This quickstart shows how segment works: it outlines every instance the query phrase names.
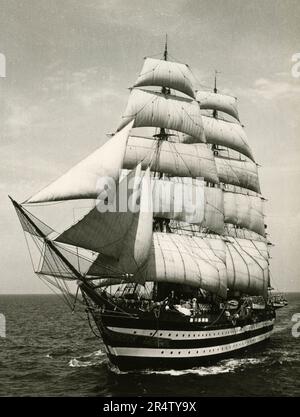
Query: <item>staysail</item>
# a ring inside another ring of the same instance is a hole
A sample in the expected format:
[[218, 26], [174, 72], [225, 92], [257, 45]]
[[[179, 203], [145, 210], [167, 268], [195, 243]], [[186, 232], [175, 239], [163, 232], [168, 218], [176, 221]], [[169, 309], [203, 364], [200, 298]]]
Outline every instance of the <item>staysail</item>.
[[64, 200], [95, 198], [103, 191], [107, 181], [104, 179], [117, 180], [121, 169], [126, 149], [129, 132], [133, 125], [133, 120], [125, 126], [102, 146], [72, 168], [65, 174], [35, 195], [27, 200], [26, 203], [35, 203]]
[[[92, 210], [78, 222], [65, 231], [55, 239], [58, 242], [82, 247], [102, 254], [114, 259], [110, 264], [121, 270], [125, 270], [129, 273], [133, 272], [142, 265], [146, 258], [149, 250], [152, 234], [152, 204], [151, 193], [150, 172], [148, 169], [142, 176], [140, 165], [135, 170], [131, 172], [122, 180], [117, 188], [109, 208], [99, 200], [97, 206]], [[124, 197], [126, 204], [128, 200], [131, 206], [124, 207], [124, 211], [120, 211], [121, 199]]]

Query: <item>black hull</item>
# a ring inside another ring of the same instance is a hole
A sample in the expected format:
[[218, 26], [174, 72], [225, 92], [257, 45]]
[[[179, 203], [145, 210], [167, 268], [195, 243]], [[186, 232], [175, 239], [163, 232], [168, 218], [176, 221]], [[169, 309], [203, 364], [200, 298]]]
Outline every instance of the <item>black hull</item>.
[[100, 313], [94, 315], [95, 322], [101, 334], [110, 362], [122, 371], [149, 369], [163, 370], [168, 369], [186, 369], [199, 366], [212, 364], [221, 359], [235, 356], [244, 350], [262, 343], [268, 339], [272, 332], [275, 318], [274, 311], [263, 311], [249, 321], [231, 322], [221, 320], [216, 323], [208, 323], [192, 322], [191, 318], [171, 316], [158, 320], [153, 317], [117, 317], [113, 315], [107, 315]]
[[259, 348], [263, 349], [264, 345], [268, 344], [269, 337], [266, 339], [251, 346], [227, 353], [213, 355], [209, 357], [182, 358], [178, 359], [170, 358], [161, 359], [145, 357], [137, 357], [119, 356], [111, 355], [107, 352], [110, 362], [120, 370], [124, 372], [147, 370], [155, 370], [159, 371], [170, 370], [183, 370], [207, 366], [211, 366], [216, 364], [222, 360], [232, 358], [237, 358], [245, 352], [250, 350], [252, 351]]

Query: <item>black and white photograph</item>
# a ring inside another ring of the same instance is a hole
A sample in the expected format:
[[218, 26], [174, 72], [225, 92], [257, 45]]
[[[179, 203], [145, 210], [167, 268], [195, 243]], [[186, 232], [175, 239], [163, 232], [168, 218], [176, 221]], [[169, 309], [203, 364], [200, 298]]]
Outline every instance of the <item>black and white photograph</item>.
[[[99, 413], [177, 412], [199, 414], [203, 397], [300, 397], [300, 0], [0, 0], [0, 267], [0, 397], [99, 397]], [[123, 403], [116, 399], [128, 397]]]

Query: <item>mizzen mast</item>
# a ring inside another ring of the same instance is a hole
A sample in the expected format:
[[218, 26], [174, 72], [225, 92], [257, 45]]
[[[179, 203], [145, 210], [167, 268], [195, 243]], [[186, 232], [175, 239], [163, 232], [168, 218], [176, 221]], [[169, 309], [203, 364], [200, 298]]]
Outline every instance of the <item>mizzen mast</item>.
[[[216, 95], [218, 93], [217, 86], [217, 76], [218, 72], [216, 69], [215, 71], [214, 84], [214, 89], [213, 91]], [[218, 114], [217, 109], [214, 109], [213, 112], [213, 117], [216, 118], [217, 118]]]

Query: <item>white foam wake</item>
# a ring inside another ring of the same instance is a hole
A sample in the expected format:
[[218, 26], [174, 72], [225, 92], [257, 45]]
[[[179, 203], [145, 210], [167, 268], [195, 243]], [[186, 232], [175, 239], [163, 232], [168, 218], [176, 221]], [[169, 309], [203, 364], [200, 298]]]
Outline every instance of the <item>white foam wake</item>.
[[241, 359], [232, 359], [224, 360], [215, 365], [211, 366], [204, 366], [195, 368], [180, 370], [166, 370], [162, 371], [154, 370], [149, 370], [141, 371], [141, 373], [146, 374], [155, 374], [175, 376], [181, 376], [191, 374], [202, 376], [214, 375], [235, 372], [240, 369], [245, 367], [250, 366], [256, 365], [261, 363], [266, 359], [258, 358], [243, 358]]
[[71, 367], [85, 367], [96, 366], [102, 364], [106, 359], [106, 354], [101, 349], [99, 350], [86, 355], [81, 356], [77, 358], [73, 358], [69, 361], [68, 365]]

